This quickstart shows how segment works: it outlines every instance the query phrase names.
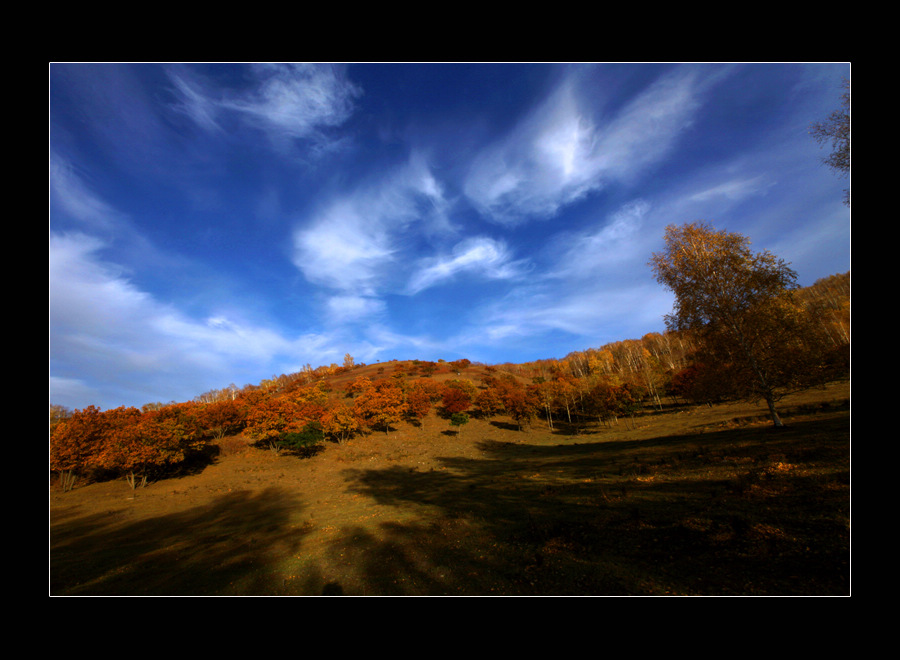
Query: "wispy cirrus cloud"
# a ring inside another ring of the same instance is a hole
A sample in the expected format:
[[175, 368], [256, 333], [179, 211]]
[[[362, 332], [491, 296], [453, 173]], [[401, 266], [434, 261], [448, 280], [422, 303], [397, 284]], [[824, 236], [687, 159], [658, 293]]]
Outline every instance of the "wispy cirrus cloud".
[[329, 319], [334, 323], [339, 324], [350, 323], [362, 319], [370, 319], [375, 316], [379, 316], [385, 312], [386, 308], [384, 301], [379, 298], [359, 295], [341, 294], [331, 296], [326, 303], [327, 310]]
[[413, 158], [409, 163], [371, 185], [362, 187], [336, 197], [315, 216], [298, 224], [293, 236], [293, 262], [309, 282], [327, 287], [342, 295], [348, 294], [371, 297], [381, 292], [386, 285], [396, 286], [408, 264], [401, 259], [405, 249], [404, 230], [414, 225], [416, 238], [434, 231], [446, 231], [446, 202], [442, 189], [421, 159]]
[[288, 64], [284, 65], [261, 65], [253, 68], [259, 79], [259, 83], [251, 93], [222, 101], [223, 107], [236, 111], [265, 131], [294, 138], [307, 138], [315, 136], [322, 127], [338, 126], [346, 121], [352, 114], [355, 99], [362, 91], [341, 75], [339, 67], [332, 65], [306, 64]]
[[414, 294], [452, 279], [463, 273], [475, 274], [488, 279], [499, 279], [508, 280], [518, 278], [526, 269], [524, 261], [513, 260], [506, 245], [502, 242], [486, 237], [473, 237], [462, 241], [456, 245], [450, 254], [429, 258], [422, 261], [419, 269], [412, 276], [407, 287], [408, 292]]
[[693, 202], [705, 202], [721, 198], [726, 200], [739, 201], [752, 196], [763, 195], [776, 183], [763, 175], [750, 176], [733, 178], [723, 181], [718, 181], [709, 187], [691, 195], [687, 200]]
[[124, 219], [124, 215], [90, 190], [68, 161], [57, 154], [52, 153], [50, 159], [49, 181], [51, 210], [61, 212], [84, 227], [106, 231], [118, 224]]
[[[582, 347], [601, 344], [605, 341], [642, 335], [671, 309], [671, 296], [654, 282], [645, 262], [651, 246], [657, 239], [656, 231], [647, 232], [647, 226], [659, 221], [651, 203], [643, 199], [637, 199], [621, 206], [591, 227], [557, 233], [527, 272], [528, 277], [516, 278], [503, 297], [482, 301], [469, 317], [473, 329], [462, 332], [457, 339], [460, 345], [476, 351], [481, 347], [502, 344], [509, 347], [551, 337], [570, 336]], [[615, 336], [616, 328], [636, 335]]]
[[180, 69], [170, 69], [169, 74], [177, 100], [175, 107], [205, 130], [217, 132], [221, 130], [226, 115], [267, 134], [275, 145], [283, 145], [295, 139], [305, 139], [321, 146], [329, 142], [322, 131], [341, 125], [351, 117], [361, 90], [344, 76], [340, 66], [323, 64], [258, 64], [246, 68], [252, 83], [239, 90], [234, 89], [209, 92], [203, 80]]
[[502, 344], [510, 350], [518, 343], [525, 345], [535, 341], [547, 341], [547, 356], [563, 344], [557, 340], [563, 334], [576, 339], [576, 345], [581, 349], [616, 340], [639, 337], [658, 324], [663, 314], [671, 310], [671, 296], [652, 282], [637, 280], [620, 283], [615, 289], [602, 286], [586, 287], [560, 287], [542, 283], [532, 286], [522, 286], [503, 298], [482, 305], [469, 316], [470, 326], [462, 331], [452, 342], [463, 350], [470, 350], [476, 355], [479, 349]]
[[662, 159], [689, 124], [699, 106], [699, 88], [690, 70], [679, 70], [655, 83], [611, 117], [607, 117], [583, 100], [577, 77], [566, 80], [551, 97], [508, 135], [485, 149], [476, 157], [465, 185], [466, 195], [485, 216], [497, 222], [512, 224], [526, 220], [552, 217], [562, 208], [615, 181], [630, 177]]
[[207, 93], [195, 76], [189, 76], [182, 72], [176, 73], [170, 70], [169, 77], [175, 87], [174, 92], [177, 99], [173, 106], [176, 111], [187, 117], [195, 124], [205, 131], [217, 133], [223, 130], [219, 123], [220, 107], [220, 102]]
[[[649, 244], [656, 240], [656, 231], [642, 232], [652, 209], [651, 204], [643, 199], [636, 199], [620, 207], [593, 227], [577, 232], [560, 233], [553, 241], [552, 252], [559, 255], [548, 270], [548, 279], [571, 279], [580, 285], [584, 278], [595, 277], [600, 273], [605, 273], [604, 280], [610, 282], [623, 276], [630, 277], [636, 268], [644, 267], [638, 255], [646, 253]], [[626, 263], [630, 265], [626, 272], [621, 266]]]

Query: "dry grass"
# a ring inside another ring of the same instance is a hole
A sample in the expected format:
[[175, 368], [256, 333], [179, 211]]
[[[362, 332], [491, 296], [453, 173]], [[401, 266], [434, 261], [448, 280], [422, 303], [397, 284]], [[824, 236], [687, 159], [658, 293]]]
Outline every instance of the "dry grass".
[[156, 483], [132, 493], [122, 481], [78, 487], [71, 491], [51, 490], [50, 595], [849, 595], [850, 503], [849, 383], [838, 383], [785, 401], [786, 429], [774, 430], [758, 407], [744, 404], [668, 409], [575, 435], [563, 428], [552, 434], [540, 425], [520, 433], [501, 423], [473, 419], [459, 438], [444, 420], [428, 419], [424, 430], [405, 425], [392, 432], [358, 438], [305, 460], [255, 449], [239, 439], [228, 439], [218, 461], [198, 474]]

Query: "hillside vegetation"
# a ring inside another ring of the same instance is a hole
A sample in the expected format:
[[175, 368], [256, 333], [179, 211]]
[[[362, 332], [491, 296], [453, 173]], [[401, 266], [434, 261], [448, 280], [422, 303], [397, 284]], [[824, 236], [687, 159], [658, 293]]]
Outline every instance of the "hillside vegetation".
[[773, 429], [763, 407], [738, 402], [645, 409], [626, 420], [591, 423], [576, 436], [570, 429], [537, 425], [524, 432], [508, 421], [474, 419], [459, 433], [433, 411], [422, 426], [407, 425], [334, 444], [311, 456], [258, 448], [244, 435], [218, 439], [213, 462], [133, 491], [120, 480], [81, 485], [70, 491], [51, 489], [51, 595], [536, 595], [848, 595], [850, 588], [850, 507], [849, 382], [842, 381], [784, 399], [784, 429]]

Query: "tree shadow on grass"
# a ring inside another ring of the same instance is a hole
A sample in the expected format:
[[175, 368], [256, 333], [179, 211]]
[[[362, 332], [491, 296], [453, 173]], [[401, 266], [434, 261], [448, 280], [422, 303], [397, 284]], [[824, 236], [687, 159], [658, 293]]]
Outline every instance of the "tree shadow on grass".
[[190, 510], [141, 520], [130, 519], [128, 510], [86, 517], [64, 508], [54, 513], [51, 529], [51, 595], [473, 595], [843, 595], [849, 592], [849, 418], [792, 424], [782, 431], [748, 428], [640, 440], [582, 441], [546, 445], [517, 442], [480, 442], [478, 458], [446, 457], [431, 471], [407, 466], [345, 471], [347, 494], [383, 511], [370, 522], [343, 523], [313, 543], [313, 529], [296, 523], [308, 507], [293, 494], [280, 488], [232, 493]]
[[303, 537], [287, 524], [298, 506], [277, 489], [270, 488], [260, 492], [237, 492], [219, 498], [212, 504], [169, 515], [133, 521], [121, 520], [127, 513], [83, 517], [71, 514], [55, 515], [51, 527], [50, 595], [160, 596], [169, 595], [214, 595], [267, 593], [271, 588], [265, 570], [269, 556], [296, 551]]
[[428, 520], [389, 529], [390, 542], [369, 548], [357, 558], [375, 584], [392, 574], [392, 594], [405, 586], [408, 594], [539, 595], [842, 595], [849, 592], [849, 456], [846, 423], [823, 420], [796, 424], [777, 434], [758, 428], [620, 442], [588, 442], [551, 445], [481, 442], [481, 459], [445, 458], [440, 469], [427, 472], [396, 467], [348, 473], [354, 491], [386, 506], [422, 508], [434, 512]]

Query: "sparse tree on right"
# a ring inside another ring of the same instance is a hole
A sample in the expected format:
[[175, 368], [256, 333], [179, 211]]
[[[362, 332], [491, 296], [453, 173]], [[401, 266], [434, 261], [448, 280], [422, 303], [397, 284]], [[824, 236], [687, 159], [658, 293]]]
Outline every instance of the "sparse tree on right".
[[675, 294], [674, 312], [666, 317], [668, 329], [689, 332], [699, 341], [702, 361], [719, 371], [723, 394], [753, 400], [765, 400], [774, 426], [784, 426], [775, 405], [784, 394], [812, 385], [821, 379], [820, 357], [815, 329], [793, 298], [797, 276], [787, 263], [766, 251], [755, 254], [751, 251], [749, 239], [740, 234], [716, 230], [706, 222], [666, 227], [664, 252], [653, 254], [650, 264], [658, 281]]
[[[831, 143], [832, 152], [823, 162], [834, 170], [840, 175], [849, 178], [851, 166], [851, 152], [850, 81], [846, 79], [843, 82], [842, 107], [831, 114], [826, 120], [813, 124], [810, 131], [815, 140], [821, 145]], [[844, 199], [845, 205], [850, 206], [850, 191], [849, 187], [845, 190]]]

